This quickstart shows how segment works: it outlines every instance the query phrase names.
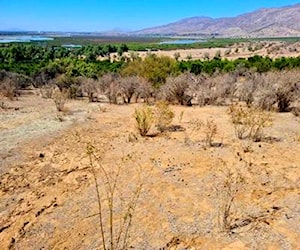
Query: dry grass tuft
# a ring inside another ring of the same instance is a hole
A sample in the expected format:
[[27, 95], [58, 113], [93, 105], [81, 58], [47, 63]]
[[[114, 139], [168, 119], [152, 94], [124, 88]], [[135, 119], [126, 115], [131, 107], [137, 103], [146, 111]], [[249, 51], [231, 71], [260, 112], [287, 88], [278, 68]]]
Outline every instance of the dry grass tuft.
[[146, 136], [150, 129], [154, 121], [152, 108], [146, 105], [144, 105], [136, 109], [135, 110], [134, 116], [136, 123], [136, 128], [141, 136]]
[[228, 112], [230, 116], [231, 121], [234, 125], [235, 133], [238, 139], [243, 139], [247, 138], [251, 139], [256, 142], [261, 140], [264, 137], [263, 128], [272, 126], [272, 122], [273, 120], [270, 113], [264, 112], [258, 109], [251, 107], [249, 108], [236, 104], [230, 106]]

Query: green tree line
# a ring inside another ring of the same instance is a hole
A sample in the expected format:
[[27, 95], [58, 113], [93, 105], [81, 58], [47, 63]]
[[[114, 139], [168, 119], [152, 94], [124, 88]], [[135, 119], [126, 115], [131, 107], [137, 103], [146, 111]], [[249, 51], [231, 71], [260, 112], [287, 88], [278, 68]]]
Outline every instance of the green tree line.
[[[291, 58], [285, 57], [273, 59], [269, 57], [264, 57], [256, 55], [248, 58], [241, 58], [233, 60], [222, 59], [216, 57], [210, 60], [199, 60], [177, 61], [172, 58], [164, 56], [159, 56], [149, 53], [144, 60], [137, 56], [126, 57], [122, 54], [128, 51], [128, 47], [125, 43], [117, 46], [108, 44], [106, 45], [87, 45], [80, 48], [50, 47], [31, 44], [13, 44], [11, 45], [3, 45], [0, 48], [0, 70], [18, 73], [31, 77], [40, 84], [46, 84], [47, 80], [52, 79], [62, 74], [72, 77], [82, 76], [95, 79], [106, 73], [119, 73], [125, 76], [140, 76], [148, 80], [154, 87], [158, 87], [165, 83], [167, 76], [175, 76], [185, 72], [193, 73], [197, 75], [203, 73], [211, 75], [217, 72], [230, 72], [240, 68], [247, 69], [252, 69], [257, 72], [261, 73], [273, 70], [282, 70], [296, 68], [300, 68], [300, 57]], [[118, 52], [119, 58], [110, 58], [111, 53]], [[108, 58], [105, 60], [98, 60], [99, 56]]]

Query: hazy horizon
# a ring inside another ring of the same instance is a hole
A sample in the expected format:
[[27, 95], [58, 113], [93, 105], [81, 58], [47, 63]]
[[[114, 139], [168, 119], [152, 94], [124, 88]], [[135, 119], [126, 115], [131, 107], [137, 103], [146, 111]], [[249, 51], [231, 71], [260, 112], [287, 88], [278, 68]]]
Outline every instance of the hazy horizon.
[[53, 0], [37, 1], [39, 0], [24, 0], [20, 1], [14, 0], [0, 0], [1, 7], [0, 26], [0, 30], [5, 31], [45, 31], [68, 32], [98, 32], [114, 30], [129, 31], [134, 31], [175, 22], [181, 19], [198, 16], [206, 16], [214, 18], [225, 17], [232, 17], [262, 8], [276, 8], [285, 6], [298, 4], [298, 1], [277, 0], [269, 1], [268, 0], [244, 2], [233, 0], [229, 2], [223, 2], [215, 0], [204, 2], [194, 0], [178, 1], [180, 0], [166, 1], [153, 0], [151, 1], [138, 1], [112, 0], [108, 3], [104, 3], [96, 0], [67, 0], [63, 1]]

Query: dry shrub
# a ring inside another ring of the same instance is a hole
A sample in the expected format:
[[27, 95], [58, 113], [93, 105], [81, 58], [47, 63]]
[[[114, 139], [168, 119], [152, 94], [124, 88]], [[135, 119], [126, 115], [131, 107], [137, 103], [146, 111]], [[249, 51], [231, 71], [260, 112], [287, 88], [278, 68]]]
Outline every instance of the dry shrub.
[[209, 60], [210, 58], [210, 56], [208, 52], [204, 52], [203, 56], [201, 57], [204, 59]]
[[242, 76], [239, 76], [235, 84], [234, 89], [234, 97], [238, 98], [239, 101], [245, 101], [248, 106], [252, 105], [252, 104], [254, 100], [254, 94], [258, 86], [262, 85], [262, 79], [261, 74], [253, 72], [247, 71], [249, 72], [244, 72]]
[[217, 124], [214, 119], [207, 119], [206, 123], [205, 124], [204, 130], [205, 136], [205, 142], [207, 146], [213, 146], [213, 140], [217, 133]]
[[94, 100], [94, 94], [98, 93], [98, 89], [97, 82], [96, 80], [87, 78], [80, 79], [83, 81], [83, 82], [81, 86], [82, 91], [86, 93], [88, 97], [89, 102], [93, 102]]
[[5, 110], [9, 109], [8, 108], [7, 104], [4, 102], [0, 102], [0, 109]]
[[223, 171], [223, 177], [222, 190], [218, 190], [220, 198], [219, 197], [220, 203], [220, 216], [219, 218], [220, 222], [221, 230], [229, 234], [236, 228], [237, 216], [237, 211], [235, 211], [235, 206], [236, 198], [238, 194], [245, 190], [246, 182], [244, 178], [240, 172], [234, 171], [226, 167], [225, 167]]
[[184, 140], [185, 144], [190, 145], [188, 144], [193, 144], [193, 140], [192, 139], [193, 137], [198, 135], [199, 131], [200, 131], [204, 124], [203, 121], [197, 118], [198, 119], [193, 119], [189, 121], [188, 122], [188, 126], [190, 129], [189, 133], [188, 134], [186, 130], [185, 132], [185, 136]]
[[184, 112], [183, 110], [182, 110], [179, 115], [178, 118], [178, 122], [181, 123], [183, 118]]
[[277, 72], [269, 72], [262, 75], [263, 79], [262, 84], [258, 85], [254, 94], [254, 105], [259, 108], [266, 110], [270, 110], [275, 109], [279, 112], [283, 112], [290, 111], [291, 105], [294, 101], [299, 100], [300, 96], [300, 85], [299, 81], [300, 77], [300, 72], [296, 70], [291, 71]]
[[57, 87], [53, 84], [48, 84], [50, 85], [46, 85], [40, 88], [40, 91], [42, 98], [49, 99], [53, 98], [53, 95]]
[[224, 53], [224, 56], [229, 56], [231, 53], [231, 49], [227, 49]]
[[3, 95], [11, 100], [13, 100], [16, 95], [16, 84], [13, 80], [9, 78], [5, 78], [0, 84], [0, 90]]
[[150, 99], [154, 92], [154, 90], [151, 83], [147, 80], [144, 78], [140, 77], [136, 77], [138, 81], [137, 80], [138, 84], [135, 91], [137, 96], [136, 101], [139, 101], [140, 99], [147, 103], [150, 103]]
[[236, 76], [233, 74], [223, 74], [221, 75], [217, 73], [211, 77], [204, 75], [199, 75], [195, 78], [194, 82], [190, 84], [187, 91], [193, 98], [193, 102], [200, 106], [211, 105], [221, 105], [225, 103], [227, 98], [231, 97], [233, 92], [234, 84], [236, 81]]
[[291, 112], [292, 112], [293, 115], [297, 117], [299, 117], [300, 115], [300, 106], [295, 106], [297, 107], [293, 107]]
[[261, 74], [249, 71], [244, 73], [238, 77], [234, 90], [234, 97], [237, 97], [239, 101], [245, 101], [248, 106], [252, 105], [260, 109], [269, 111], [272, 110], [276, 110], [282, 112], [290, 111], [293, 102], [300, 98], [300, 85], [299, 83], [300, 75], [299, 71], [295, 70], [291, 70], [289, 71], [273, 72], [269, 72]]
[[200, 119], [196, 119], [190, 120], [188, 123], [188, 127], [189, 125], [190, 129], [189, 133], [185, 132], [185, 143], [188, 144], [193, 144], [193, 142], [192, 138], [196, 138], [199, 139], [199, 133], [203, 132], [205, 136], [203, 140], [206, 146], [211, 147], [215, 146], [214, 139], [218, 132], [217, 125], [216, 121], [212, 118], [210, 118], [205, 121], [204, 121]]
[[[95, 148], [93, 144], [89, 143], [86, 148], [86, 152], [89, 159], [89, 168], [92, 174], [96, 193], [96, 199], [98, 207], [98, 211], [97, 215], [99, 220], [99, 226], [102, 249], [106, 250], [107, 249], [113, 250], [114, 249], [129, 249], [131, 237], [131, 229], [133, 225], [133, 219], [143, 187], [143, 183], [141, 169], [138, 173], [138, 181], [135, 183], [131, 183], [132, 188], [121, 186], [120, 181], [122, 176], [125, 176], [124, 168], [120, 166], [108, 168], [102, 164], [103, 152]], [[123, 163], [131, 160], [132, 155], [122, 158]], [[128, 193], [126, 196], [124, 190]], [[101, 185], [98, 184], [101, 180]]]
[[120, 78], [120, 86], [119, 90], [121, 90], [122, 94], [120, 94], [124, 96], [124, 99], [125, 103], [131, 103], [132, 99], [136, 93], [136, 89], [138, 85], [139, 81], [139, 77], [133, 76], [127, 76], [129, 77], [124, 77]]
[[187, 91], [190, 85], [195, 81], [197, 77], [194, 75], [189, 73], [185, 73], [180, 75], [176, 77], [168, 77], [165, 84], [161, 87], [159, 95], [159, 98], [170, 103], [178, 104], [183, 105], [190, 105], [191, 103], [192, 97], [192, 93]]
[[104, 113], [108, 111], [107, 106], [103, 104], [102, 104], [98, 106], [100, 107], [99, 108], [100, 112]]
[[236, 136], [240, 139], [249, 138], [255, 141], [261, 141], [264, 135], [263, 133], [263, 129], [272, 125], [272, 119], [269, 113], [267, 113], [252, 107], [249, 108], [236, 104], [230, 106], [228, 112], [230, 116], [231, 121], [234, 126]]
[[146, 105], [144, 105], [140, 107], [135, 109], [134, 117], [136, 122], [136, 128], [141, 136], [146, 136], [150, 129], [154, 121], [152, 108]]
[[161, 132], [162, 132], [166, 131], [168, 127], [171, 123], [174, 117], [174, 113], [170, 108], [168, 103], [164, 101], [160, 101], [156, 103], [154, 111], [155, 121], [155, 125], [157, 129]]
[[147, 104], [153, 92], [152, 84], [144, 78], [136, 76], [128, 76], [122, 77], [117, 74], [105, 74], [99, 79], [98, 86], [98, 93], [105, 94], [109, 99], [110, 103], [131, 103], [134, 99], [136, 102], [140, 99], [143, 99]]
[[64, 111], [64, 107], [68, 97], [68, 94], [64, 92], [60, 91], [56, 91], [53, 95], [53, 99], [55, 103], [57, 111], [61, 112]]
[[220, 74], [216, 73], [214, 76], [210, 76], [202, 74], [196, 75], [190, 73], [186, 73], [175, 77], [171, 77], [167, 78], [166, 84], [162, 86], [160, 90], [160, 94], [159, 98], [168, 102], [177, 104], [186, 105], [198, 104], [200, 106], [209, 105], [213, 104], [218, 105], [224, 104], [227, 98], [231, 97], [233, 92], [234, 84], [236, 81], [236, 76], [233, 74]]
[[137, 102], [139, 98], [143, 98], [147, 103], [149, 98], [150, 97], [152, 92], [153, 92], [151, 84], [145, 78], [136, 76], [126, 76], [128, 77], [124, 77], [120, 78], [120, 88], [119, 88], [124, 96], [125, 100], [125, 103], [131, 103], [133, 98], [134, 96], [135, 98], [136, 103]]
[[120, 96], [120, 80], [119, 82], [120, 76], [116, 74], [109, 73], [104, 75], [99, 79], [100, 91], [100, 92], [104, 93], [108, 98], [110, 103], [117, 103], [117, 98], [119, 94]]
[[217, 201], [218, 217], [218, 228], [220, 232], [229, 235], [237, 235], [251, 231], [258, 232], [257, 230], [259, 225], [270, 225], [269, 221], [272, 221], [280, 215], [282, 208], [277, 206], [267, 207], [265, 205], [261, 206], [258, 204], [245, 202], [244, 197], [253, 192], [255, 188], [253, 180], [260, 176], [259, 172], [252, 163], [245, 160], [240, 160], [238, 165], [227, 166], [224, 161], [220, 160], [218, 168], [214, 170], [215, 200]]

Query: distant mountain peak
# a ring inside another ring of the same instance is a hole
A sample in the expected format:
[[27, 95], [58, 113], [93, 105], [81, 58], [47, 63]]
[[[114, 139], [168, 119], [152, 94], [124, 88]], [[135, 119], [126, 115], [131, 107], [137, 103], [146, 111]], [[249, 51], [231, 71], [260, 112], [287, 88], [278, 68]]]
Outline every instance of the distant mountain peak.
[[224, 17], [215, 19], [210, 17], [204, 16], [185, 18], [178, 21], [157, 27], [149, 28], [134, 32], [134, 34], [141, 35], [190, 35], [209, 36], [217, 34], [221, 37], [251, 37], [300, 36], [300, 3], [294, 5], [277, 8], [263, 8], [247, 13], [242, 14], [235, 17]]

